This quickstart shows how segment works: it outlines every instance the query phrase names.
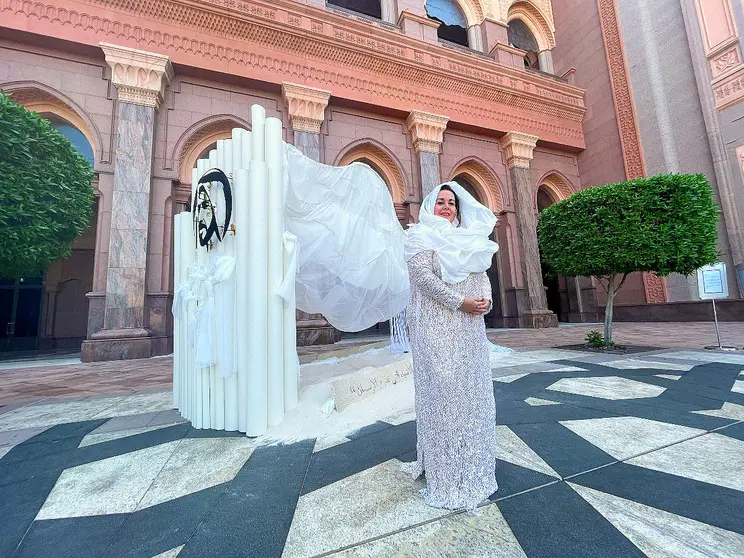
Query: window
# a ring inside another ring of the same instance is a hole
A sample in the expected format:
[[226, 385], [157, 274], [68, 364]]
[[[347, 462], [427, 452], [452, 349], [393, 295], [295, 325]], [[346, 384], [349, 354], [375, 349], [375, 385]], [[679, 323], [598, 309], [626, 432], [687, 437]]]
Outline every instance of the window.
[[339, 7], [378, 19], [382, 18], [381, 9], [381, 4], [380, 0], [329, 0], [326, 2], [330, 5]]
[[526, 68], [539, 69], [538, 53], [540, 49], [535, 38], [525, 23], [519, 19], [512, 19], [508, 25], [508, 40], [510, 45], [514, 47], [527, 52], [525, 56], [524, 63]]
[[438, 29], [438, 37], [442, 40], [469, 47], [467, 32], [467, 21], [463, 12], [454, 0], [426, 0], [426, 7], [427, 14], [430, 19], [440, 22], [440, 26]]
[[94, 156], [92, 147], [83, 133], [79, 130], [64, 120], [52, 117], [48, 119], [53, 127], [59, 131], [65, 138], [69, 140], [76, 149], [89, 163], [92, 167], [94, 164]]

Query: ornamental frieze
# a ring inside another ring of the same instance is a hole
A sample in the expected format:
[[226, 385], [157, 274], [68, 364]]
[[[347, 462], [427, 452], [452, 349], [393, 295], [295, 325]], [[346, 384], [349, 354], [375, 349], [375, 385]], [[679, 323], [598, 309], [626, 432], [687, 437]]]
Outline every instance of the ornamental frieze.
[[[218, 64], [242, 76], [269, 81], [290, 81], [330, 90], [334, 95], [370, 102], [372, 93], [380, 104], [407, 111], [417, 108], [449, 116], [464, 123], [498, 129], [504, 124], [554, 142], [583, 148], [582, 120], [585, 113], [582, 90], [552, 79], [497, 64], [482, 56], [465, 54], [415, 40], [398, 31], [359, 22], [289, 0], [276, 0], [271, 5], [233, 0], [203, 0], [198, 4], [183, 4], [168, 0], [95, 0], [67, 1], [30, 3], [23, 0], [5, 0], [10, 27], [43, 30], [46, 35], [66, 37], [73, 32], [76, 41], [91, 44], [116, 42], [166, 54], [179, 64], [216, 69]], [[28, 23], [37, 19], [38, 25]]]

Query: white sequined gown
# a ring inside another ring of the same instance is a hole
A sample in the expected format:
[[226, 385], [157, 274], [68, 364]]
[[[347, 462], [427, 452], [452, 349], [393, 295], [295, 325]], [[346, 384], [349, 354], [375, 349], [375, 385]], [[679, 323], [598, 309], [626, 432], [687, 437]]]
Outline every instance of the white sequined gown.
[[414, 367], [415, 405], [417, 420], [417, 463], [411, 468], [415, 479], [425, 472], [427, 487], [422, 493], [427, 504], [439, 508], [472, 510], [497, 490], [495, 475], [496, 446], [495, 407], [487, 341], [483, 317], [469, 315], [459, 309], [465, 297], [492, 299], [491, 286], [486, 273], [474, 273], [462, 282], [450, 285], [443, 283], [438, 259], [433, 251], [424, 251], [409, 260], [411, 295], [407, 314], [411, 336], [411, 347]]

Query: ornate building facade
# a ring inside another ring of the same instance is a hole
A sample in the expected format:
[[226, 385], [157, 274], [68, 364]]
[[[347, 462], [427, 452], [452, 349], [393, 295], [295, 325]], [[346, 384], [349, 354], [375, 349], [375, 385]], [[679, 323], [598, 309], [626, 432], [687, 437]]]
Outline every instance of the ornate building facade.
[[[494, 236], [501, 248], [490, 271], [495, 307], [486, 320], [493, 327], [548, 327], [563, 321], [596, 321], [598, 292], [587, 278], [544, 279], [535, 232], [539, 210], [585, 187], [675, 168], [663, 156], [657, 165], [656, 129], [668, 141], [668, 123], [643, 124], [658, 113], [640, 108], [673, 90], [673, 83], [650, 96], [637, 89], [634, 56], [646, 56], [624, 46], [623, 34], [637, 32], [630, 14], [627, 24], [612, 0], [207, 0], [0, 0], [0, 87], [20, 103], [65, 127], [68, 136], [90, 152], [96, 174], [94, 220], [75, 246], [71, 259], [53, 264], [43, 277], [0, 284], [0, 322], [9, 322], [2, 349], [42, 347], [82, 346], [86, 361], [165, 354], [171, 349], [172, 215], [188, 207], [193, 163], [236, 127], [249, 128], [250, 105], [257, 103], [284, 123], [284, 137], [313, 159], [338, 166], [361, 160], [371, 166], [389, 187], [401, 224], [415, 221], [423, 195], [443, 180], [457, 180], [500, 217]], [[701, 60], [685, 60], [687, 73], [712, 72], [705, 86], [726, 92], [725, 99], [711, 92], [711, 108], [698, 98], [700, 136], [692, 151], [715, 141], [708, 126], [715, 120], [720, 134], [736, 116], [723, 116], [737, 106], [741, 52], [732, 9], [728, 0], [709, 2], [728, 6], [729, 32], [714, 26], [711, 37], [698, 37]], [[699, 168], [714, 181], [724, 210], [721, 246], [733, 270], [742, 268], [741, 178], [737, 147], [723, 141], [718, 154], [707, 148], [711, 168]], [[635, 279], [624, 300], [631, 306], [695, 299], [686, 279], [664, 280], [646, 274]], [[301, 315], [297, 327], [301, 344], [331, 342], [339, 337], [321, 316]], [[698, 35], [710, 19], [705, 2], [683, 0], [687, 23]], [[678, 171], [688, 171], [684, 148], [677, 149]], [[728, 168], [728, 187], [718, 175]]]

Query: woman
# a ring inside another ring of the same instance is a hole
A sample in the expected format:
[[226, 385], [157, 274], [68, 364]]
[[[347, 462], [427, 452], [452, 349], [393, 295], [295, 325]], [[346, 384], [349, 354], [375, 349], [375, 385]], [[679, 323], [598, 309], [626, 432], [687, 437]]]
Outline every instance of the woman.
[[421, 491], [427, 504], [439, 508], [472, 510], [497, 490], [495, 475], [496, 444], [495, 431], [495, 408], [487, 342], [483, 316], [491, 307], [491, 287], [486, 272], [498, 247], [488, 238], [496, 223], [496, 217], [456, 183], [448, 183], [437, 188], [426, 197], [420, 210], [419, 223], [409, 229], [405, 249], [410, 277], [411, 294], [407, 313], [411, 335], [417, 422], [417, 461], [413, 466], [414, 479], [426, 474], [427, 488]]

